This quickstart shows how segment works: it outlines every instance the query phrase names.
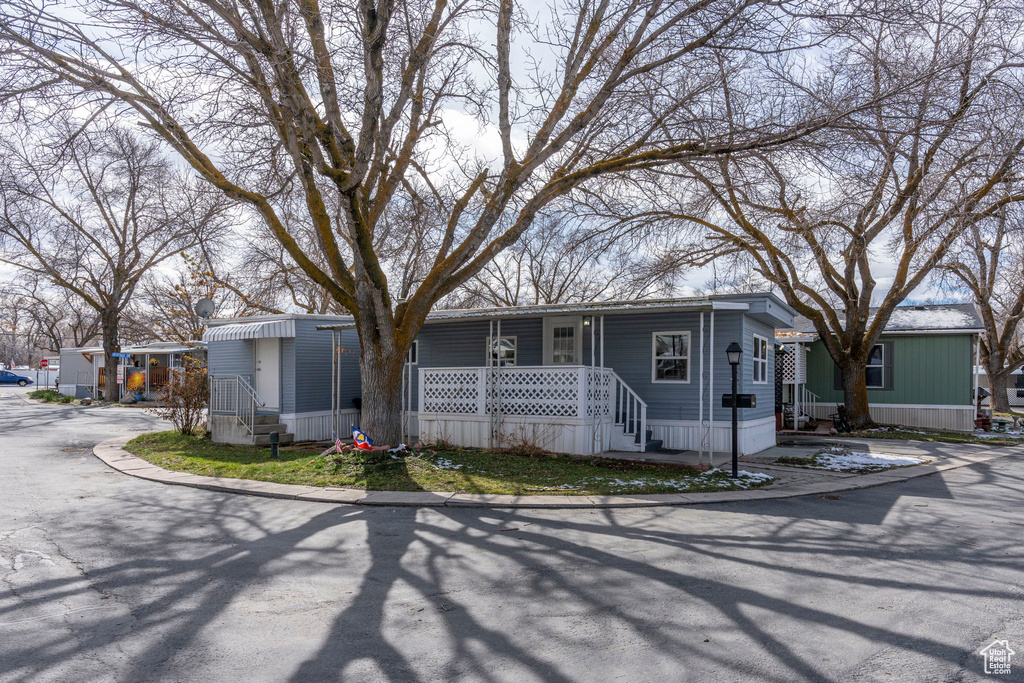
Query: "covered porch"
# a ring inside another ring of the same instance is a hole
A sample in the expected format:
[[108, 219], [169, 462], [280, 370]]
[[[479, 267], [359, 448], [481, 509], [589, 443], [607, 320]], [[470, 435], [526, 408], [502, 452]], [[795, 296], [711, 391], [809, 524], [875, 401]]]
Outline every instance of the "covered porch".
[[647, 439], [647, 404], [610, 368], [577, 365], [506, 367], [497, 364], [481, 367], [419, 368], [418, 422], [420, 439], [427, 442], [445, 442], [480, 448], [532, 446], [555, 452], [594, 454], [610, 450], [631, 451], [657, 450], [662, 444]]
[[[724, 350], [734, 340], [744, 347], [738, 391], [757, 395], [756, 408], [740, 409], [739, 435], [741, 453], [755, 453], [775, 444], [774, 389], [774, 329], [792, 324], [792, 311], [771, 294], [754, 294], [643, 301], [439, 311], [431, 313], [410, 350], [403, 377], [404, 442], [445, 442], [468, 447], [490, 448], [530, 445], [552, 451], [587, 455], [610, 451], [648, 451], [660, 448], [695, 451], [702, 463], [730, 449], [732, 431], [728, 410], [722, 406], [722, 395], [730, 390], [730, 367]], [[354, 331], [351, 324], [317, 326], [333, 333], [334, 360], [333, 428], [338, 435], [348, 434], [349, 424], [360, 424], [350, 413], [353, 392], [363, 391], [358, 375], [341, 378], [341, 363], [357, 349], [340, 335]]]

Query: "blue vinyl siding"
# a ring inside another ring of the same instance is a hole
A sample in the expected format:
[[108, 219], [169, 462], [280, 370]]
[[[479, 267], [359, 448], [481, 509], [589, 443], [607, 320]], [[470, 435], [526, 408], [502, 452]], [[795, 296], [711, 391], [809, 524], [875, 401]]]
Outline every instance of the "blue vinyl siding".
[[[341, 330], [341, 348], [338, 359], [340, 365], [339, 408], [345, 410], [354, 408], [353, 399], [362, 396], [359, 365], [359, 359], [360, 345], [358, 339], [358, 333], [354, 330]], [[330, 331], [323, 331], [319, 333], [325, 335], [330, 343], [331, 335]], [[328, 371], [331, 366], [328, 362]]]
[[280, 365], [281, 413], [288, 414], [296, 412], [296, 350], [302, 342], [294, 338], [281, 338], [280, 343]]
[[[700, 313], [648, 313], [644, 314], [610, 315], [605, 317], [605, 365], [612, 368], [648, 405], [648, 419], [661, 420], [695, 420], [699, 417], [700, 383]], [[652, 381], [653, 355], [653, 333], [674, 331], [690, 331], [690, 367], [688, 384]], [[715, 347], [719, 350], [712, 354], [714, 365], [714, 386], [710, 394], [716, 421], [727, 419], [731, 413], [721, 407], [721, 395], [729, 390], [729, 366], [723, 349], [742, 331], [742, 312], [715, 312]], [[710, 376], [708, 349], [705, 347], [705, 375]], [[710, 331], [710, 313], [705, 313], [705, 328]], [[752, 419], [751, 415], [740, 415], [744, 419]]]
[[[635, 313], [605, 316], [605, 365], [613, 369], [648, 405], [648, 418], [656, 420], [697, 420], [699, 413], [699, 388], [700, 313], [671, 312], [667, 313]], [[769, 350], [769, 380], [767, 384], [754, 386], [752, 382], [753, 333], [759, 333], [771, 342], [774, 336], [774, 328], [738, 311], [717, 311], [715, 315], [714, 387], [710, 394], [717, 421], [730, 419], [731, 411], [721, 407], [721, 395], [730, 391], [730, 369], [724, 350], [732, 340], [742, 341], [744, 352], [740, 386], [741, 393], [757, 393], [758, 408], [741, 411], [741, 419], [748, 420], [770, 416], [774, 409], [774, 350]], [[487, 320], [426, 324], [419, 336], [419, 361], [413, 374], [414, 410], [418, 407], [418, 369], [437, 367], [483, 367], [486, 363], [486, 339], [489, 327]], [[653, 354], [653, 332], [690, 331], [690, 383], [652, 382]], [[542, 365], [543, 318], [503, 320], [501, 336], [515, 336], [517, 340], [517, 365], [522, 366]], [[591, 328], [583, 327], [582, 361], [585, 366], [591, 363]], [[600, 364], [600, 338], [598, 327], [594, 358]], [[705, 313], [705, 326], [710, 329], [710, 313]], [[705, 376], [710, 373], [705, 349]]]
[[[743, 353], [739, 386], [739, 393], [752, 393], [756, 395], [757, 408], [740, 410], [740, 418], [751, 420], [772, 416], [775, 408], [775, 356], [774, 327], [748, 316], [744, 317]], [[768, 344], [767, 371], [767, 384], [757, 384], [753, 383], [753, 338], [755, 334], [767, 340]], [[728, 379], [731, 385], [731, 373]], [[728, 416], [731, 420], [731, 409]]]
[[315, 320], [295, 320], [296, 335], [292, 360], [293, 364], [291, 371], [294, 377], [293, 391], [295, 411], [299, 413], [331, 410], [331, 348], [331, 332], [317, 330], [316, 325], [324, 322]]
[[231, 374], [248, 376], [251, 380], [254, 370], [254, 346], [252, 340], [233, 340], [229, 341], [211, 342], [208, 346], [208, 370], [210, 374]]

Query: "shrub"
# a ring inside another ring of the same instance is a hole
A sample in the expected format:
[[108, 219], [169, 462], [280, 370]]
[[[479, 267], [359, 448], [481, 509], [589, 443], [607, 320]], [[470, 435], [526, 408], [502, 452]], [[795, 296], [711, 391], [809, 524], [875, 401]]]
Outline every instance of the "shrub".
[[147, 410], [169, 421], [181, 435], [194, 435], [203, 423], [205, 410], [209, 396], [206, 368], [193, 366], [172, 373], [164, 397], [164, 406]]
[[50, 389], [44, 389], [40, 390], [35, 390], [28, 393], [29, 398], [46, 402], [51, 402], [60, 400], [63, 396], [58, 391]]

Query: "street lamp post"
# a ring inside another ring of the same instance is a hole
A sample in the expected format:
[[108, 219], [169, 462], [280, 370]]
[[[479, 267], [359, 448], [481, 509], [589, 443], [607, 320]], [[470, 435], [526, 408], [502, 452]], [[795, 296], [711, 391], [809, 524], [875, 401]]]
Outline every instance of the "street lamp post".
[[738, 394], [738, 368], [741, 360], [742, 352], [742, 348], [738, 343], [732, 342], [726, 349], [727, 358], [732, 370], [732, 478], [738, 478], [738, 405], [739, 401]]

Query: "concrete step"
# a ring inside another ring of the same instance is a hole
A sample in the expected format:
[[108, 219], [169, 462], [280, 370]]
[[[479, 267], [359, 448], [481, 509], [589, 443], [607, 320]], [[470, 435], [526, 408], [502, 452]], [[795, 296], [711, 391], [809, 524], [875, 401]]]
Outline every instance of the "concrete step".
[[[261, 446], [270, 446], [270, 434], [257, 434], [253, 436], [254, 441], [254, 445]], [[279, 433], [279, 444], [284, 445], [292, 443], [294, 440], [294, 435], [291, 433]]]
[[280, 415], [275, 413], [257, 413], [254, 417], [254, 425], [279, 424], [280, 420]]
[[663, 440], [648, 439], [645, 445], [645, 452], [652, 452], [657, 451], [661, 449], [663, 445]]
[[287, 425], [283, 423], [275, 423], [269, 424], [254, 424], [253, 429], [253, 434], [269, 434], [275, 431], [281, 433], [287, 432]]

